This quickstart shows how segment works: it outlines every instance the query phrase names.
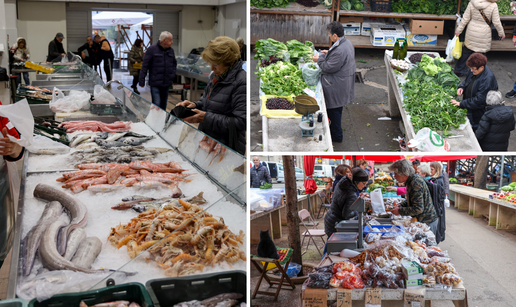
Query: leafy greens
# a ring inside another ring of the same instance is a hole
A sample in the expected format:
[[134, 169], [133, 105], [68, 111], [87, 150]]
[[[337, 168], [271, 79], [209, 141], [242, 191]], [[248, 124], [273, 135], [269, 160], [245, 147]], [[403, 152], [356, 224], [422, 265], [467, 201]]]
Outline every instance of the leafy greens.
[[286, 42], [286, 46], [290, 55], [290, 62], [296, 66], [300, 58], [303, 58], [305, 62], [311, 62], [311, 59], [314, 54], [313, 43], [307, 40], [304, 44], [294, 39]]
[[269, 59], [272, 55], [282, 59], [287, 51], [288, 51], [287, 46], [283, 43], [275, 40], [271, 38], [259, 40], [255, 43], [255, 47], [256, 53], [254, 59]]
[[297, 96], [303, 94], [303, 89], [308, 87], [304, 80], [303, 81], [302, 71], [297, 68], [297, 66], [287, 62], [277, 62], [261, 69], [255, 73], [261, 81], [261, 89], [266, 95], [287, 96], [293, 94]]
[[258, 8], [264, 8], [283, 7], [283, 8], [287, 6], [291, 1], [289, 0], [251, 0], [251, 6], [254, 6]]

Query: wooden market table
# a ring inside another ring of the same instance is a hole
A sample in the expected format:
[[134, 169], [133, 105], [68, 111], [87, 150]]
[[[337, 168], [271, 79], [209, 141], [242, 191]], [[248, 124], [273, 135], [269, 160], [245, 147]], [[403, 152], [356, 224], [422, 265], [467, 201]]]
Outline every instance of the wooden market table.
[[516, 205], [509, 202], [496, 199], [490, 199], [489, 197], [493, 192], [472, 187], [455, 184], [450, 184], [450, 200], [454, 201], [455, 207], [460, 210], [468, 211], [469, 215], [473, 215], [473, 217], [487, 217], [489, 226], [494, 226], [498, 229], [509, 230], [516, 229]]
[[[468, 306], [467, 296], [467, 292], [462, 282], [450, 291], [443, 289], [438, 289], [426, 288], [425, 295], [425, 307], [432, 307], [432, 301], [452, 301], [455, 307], [464, 307]], [[399, 301], [401, 307], [403, 306], [404, 294], [405, 289], [389, 289], [381, 288], [381, 297], [382, 301]], [[319, 264], [319, 266], [323, 266], [331, 264], [333, 262], [338, 262], [346, 260], [348, 259], [337, 256], [331, 255], [322, 260]], [[366, 289], [354, 289], [352, 292], [352, 301], [364, 301]], [[328, 301], [337, 299], [337, 288], [332, 288], [327, 290], [327, 299]], [[302, 291], [300, 295], [300, 306], [304, 306], [304, 293], [306, 289], [307, 279], [302, 287]]]
[[[416, 133], [408, 115], [403, 106], [403, 95], [393, 68], [390, 64], [391, 57], [386, 53], [384, 56], [384, 61], [386, 68], [387, 76], [388, 98], [389, 109], [391, 118], [401, 116], [405, 130], [405, 139], [407, 143], [415, 137]], [[457, 129], [453, 129], [449, 130], [451, 136], [444, 139], [450, 144], [450, 151], [459, 152], [483, 152], [478, 142], [470, 124], [467, 124], [463, 130]], [[414, 53], [409, 51], [408, 56]]]

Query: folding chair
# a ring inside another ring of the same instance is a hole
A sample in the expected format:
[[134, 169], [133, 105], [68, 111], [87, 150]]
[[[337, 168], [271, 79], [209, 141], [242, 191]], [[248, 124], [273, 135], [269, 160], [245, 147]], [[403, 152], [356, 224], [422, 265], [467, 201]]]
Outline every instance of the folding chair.
[[317, 219], [321, 218], [320, 213], [323, 208], [324, 208], [323, 214], [322, 217], [324, 217], [326, 210], [327, 210], [331, 207], [331, 203], [328, 198], [325, 192], [323, 190], [316, 194], [318, 195], [321, 201], [321, 205], [317, 215]]
[[[323, 256], [320, 250], [317, 246], [315, 242], [314, 237], [320, 237], [323, 242], [323, 244], [327, 244], [323, 238], [326, 234], [325, 234], [324, 230], [318, 229], [317, 226], [314, 221], [309, 212], [305, 209], [304, 209], [298, 212], [298, 214], [301, 221], [306, 230], [306, 231], [302, 233], [303, 239], [301, 244], [301, 248], [303, 246], [305, 238], [309, 237], [307, 244], [306, 250], [302, 252], [302, 256], [303, 255], [308, 251], [308, 248], [310, 244], [311, 239], [317, 249], [322, 259]], [[308, 228], [304, 221], [308, 217], [313, 224], [314, 225], [312, 229]]]
[[[280, 256], [280, 259], [265, 258], [254, 255], [251, 255], [251, 262], [256, 268], [260, 272], [260, 277], [252, 295], [253, 300], [257, 294], [260, 294], [274, 296], [274, 301], [276, 301], [278, 296], [281, 289], [288, 290], [294, 290], [295, 286], [291, 279], [287, 275], [286, 271], [290, 262], [293, 251], [291, 248], [281, 248], [277, 247], [277, 251]], [[266, 275], [267, 271], [275, 267], [277, 267], [281, 274], [280, 282], [271, 279]], [[263, 279], [268, 283], [270, 288], [277, 284], [276, 292], [264, 291], [259, 291], [259, 288]], [[288, 284], [283, 284], [285, 279]], [[289, 285], [291, 289], [284, 287]]]

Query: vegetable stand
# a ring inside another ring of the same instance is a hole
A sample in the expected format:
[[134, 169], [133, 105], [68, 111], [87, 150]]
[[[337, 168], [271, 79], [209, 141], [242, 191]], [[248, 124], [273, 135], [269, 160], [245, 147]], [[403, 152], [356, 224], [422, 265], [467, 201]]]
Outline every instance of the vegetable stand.
[[[405, 131], [405, 139], [407, 142], [415, 138], [416, 132], [409, 116], [403, 106], [403, 95], [397, 78], [395, 72], [390, 63], [391, 57], [386, 53], [384, 56], [384, 62], [386, 66], [387, 76], [388, 98], [390, 112], [390, 116], [393, 117], [401, 116]], [[453, 129], [449, 130], [450, 136], [444, 138], [450, 145], [450, 151], [473, 152], [480, 152], [481, 149], [470, 124], [467, 122], [464, 129]], [[440, 54], [429, 52], [424, 52], [427, 54], [432, 54], [436, 56]], [[409, 51], [408, 56], [414, 53]]]

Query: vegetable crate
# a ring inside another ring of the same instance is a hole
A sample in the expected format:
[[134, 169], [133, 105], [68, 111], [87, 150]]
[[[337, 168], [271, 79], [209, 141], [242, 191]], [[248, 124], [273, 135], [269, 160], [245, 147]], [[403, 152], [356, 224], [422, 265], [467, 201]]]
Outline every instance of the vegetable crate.
[[109, 286], [105, 288], [90, 291], [77, 293], [72, 293], [56, 295], [49, 299], [42, 302], [38, 302], [37, 299], [33, 299], [28, 306], [31, 307], [62, 307], [79, 306], [81, 300], [89, 306], [101, 303], [116, 301], [121, 300], [125, 300], [138, 303], [141, 307], [152, 307], [154, 306], [146, 289], [141, 283], [128, 283], [119, 285]]
[[204, 274], [184, 277], [156, 279], [147, 281], [146, 286], [152, 299], [154, 306], [158, 306], [166, 307], [186, 301], [196, 300], [200, 301], [220, 294], [235, 292], [243, 295], [241, 301], [245, 302], [247, 297], [246, 280], [246, 272], [234, 270], [221, 273]]
[[[404, 233], [404, 227], [400, 225], [401, 226], [395, 225], [368, 225], [364, 227], [364, 232], [363, 230], [364, 236], [365, 236], [370, 233], [379, 233], [384, 237], [392, 237], [398, 235], [400, 235]], [[392, 230], [393, 227], [395, 227], [396, 231], [382, 232], [378, 232], [377, 229], [387, 229]]]
[[371, 10], [374, 12], [391, 12], [391, 0], [370, 0], [371, 4]]
[[0, 300], [0, 307], [26, 307], [28, 306], [26, 301], [22, 299], [11, 299], [9, 300]]

